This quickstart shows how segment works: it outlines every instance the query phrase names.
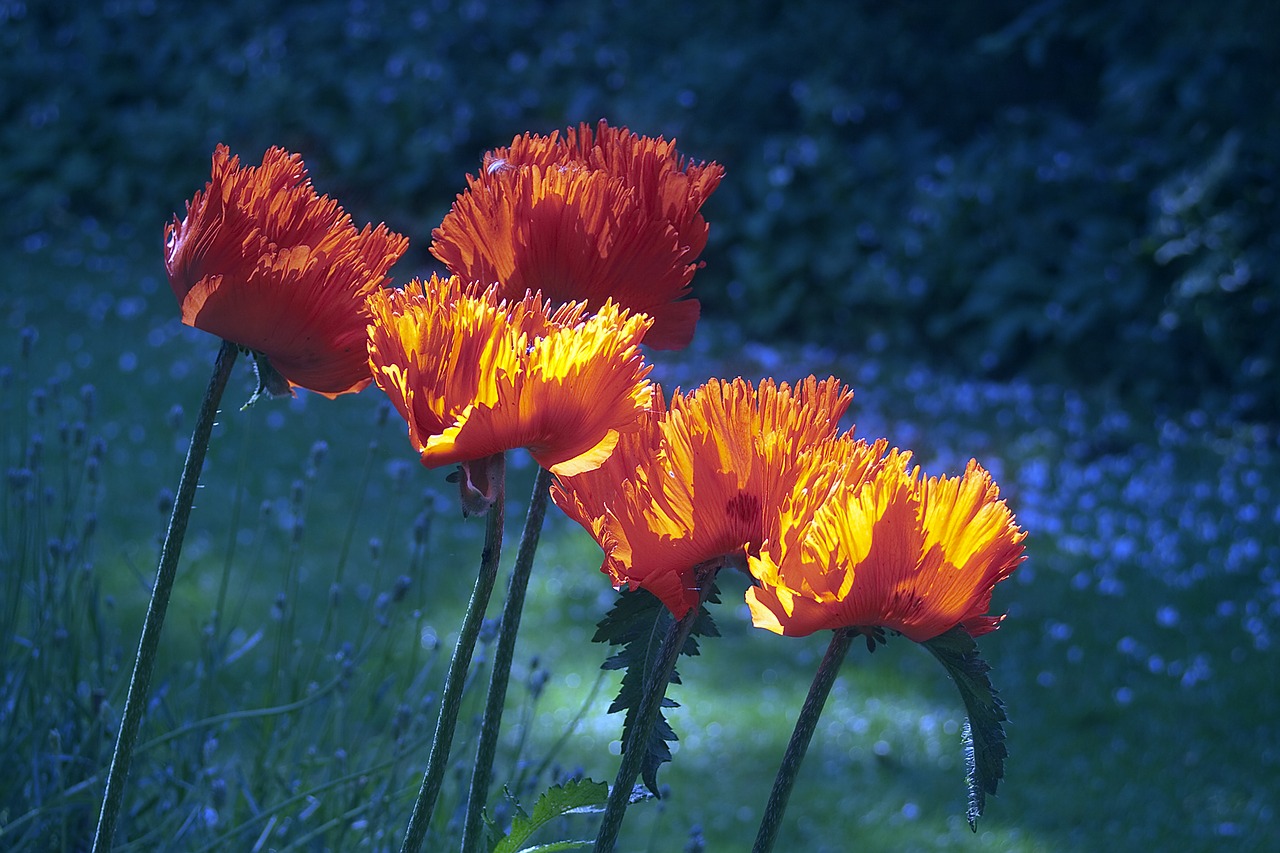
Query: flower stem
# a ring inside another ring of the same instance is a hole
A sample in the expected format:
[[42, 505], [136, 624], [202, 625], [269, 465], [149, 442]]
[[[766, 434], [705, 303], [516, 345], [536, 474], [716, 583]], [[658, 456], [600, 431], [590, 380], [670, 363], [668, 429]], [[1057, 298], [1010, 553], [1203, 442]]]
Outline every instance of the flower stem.
[[853, 639], [859, 632], [849, 629], [837, 629], [816, 672], [778, 770], [753, 848], [753, 853], [769, 853], [773, 848], [784, 813], [801, 765], [823, 709], [840, 668]]
[[446, 677], [437, 724], [426, 770], [401, 848], [401, 853], [416, 853], [420, 851], [430, 824], [445, 772], [469, 667], [495, 581], [501, 553], [505, 500], [505, 456], [496, 453], [487, 463], [494, 500], [487, 510], [486, 536], [480, 567]]
[[481, 837], [481, 817], [488, 795], [516, 640], [535, 554], [546, 514], [552, 475], [546, 469], [539, 467], [535, 476], [530, 502], [500, 622], [499, 634], [469, 793], [462, 848], [463, 853], [475, 853], [479, 848]]
[[675, 665], [696, 622], [702, 605], [702, 599], [712, 589], [711, 578], [721, 561], [717, 560], [695, 571], [695, 576], [705, 581], [702, 585], [703, 592], [697, 605], [693, 606], [681, 619], [672, 622], [660, 648], [631, 727], [630, 736], [624, 744], [620, 766], [609, 796], [593, 850], [597, 853], [609, 853], [614, 849], [626, 808], [630, 804], [636, 778], [640, 774], [647, 751], [647, 745], [661, 708]]
[[224, 340], [217, 355], [211, 376], [203, 398], [180, 479], [163, 545], [130, 681], [116, 742], [108, 772], [105, 792], [92, 847], [93, 853], [103, 853], [111, 847], [124, 788], [146, 701], [164, 620], [174, 581], [179, 558], [199, 479], [219, 405], [238, 352], [235, 344]]

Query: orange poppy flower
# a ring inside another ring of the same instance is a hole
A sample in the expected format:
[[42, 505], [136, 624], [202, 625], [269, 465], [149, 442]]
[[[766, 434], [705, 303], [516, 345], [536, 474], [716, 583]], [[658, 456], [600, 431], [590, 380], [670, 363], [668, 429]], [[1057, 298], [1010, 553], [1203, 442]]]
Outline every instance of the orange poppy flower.
[[415, 279], [403, 291], [383, 290], [370, 297], [369, 360], [376, 381], [408, 423], [410, 438], [427, 467], [466, 463], [525, 446], [540, 465], [558, 474], [573, 474], [596, 467], [612, 452], [620, 433], [636, 428], [637, 418], [649, 405], [652, 389], [638, 345], [651, 321], [646, 315], [630, 315], [612, 303], [605, 303], [595, 315], [585, 319], [584, 303], [565, 304], [554, 310], [538, 293], [513, 302], [501, 299], [498, 287], [466, 286], [455, 276], [443, 280], [433, 275], [427, 283]]
[[594, 472], [559, 478], [551, 493], [556, 504], [592, 534], [605, 552], [602, 568], [617, 587], [643, 588], [658, 596], [677, 618], [698, 602], [700, 581], [695, 570], [713, 560], [745, 567], [745, 559], [766, 541], [775, 539], [782, 517], [799, 501], [812, 500], [837, 483], [830, 473], [884, 454], [837, 434], [838, 423], [853, 395], [833, 378], [819, 382], [811, 376], [794, 388], [765, 379], [758, 390], [745, 380], [712, 380], [686, 396], [676, 392], [667, 410], [659, 392], [639, 431], [622, 437], [613, 455]]
[[1003, 617], [987, 616], [993, 588], [1022, 562], [1025, 533], [1019, 529], [988, 472], [971, 460], [962, 477], [920, 479], [919, 468], [906, 472], [906, 456], [894, 450], [880, 467], [849, 478], [845, 487], [815, 507], [811, 515], [791, 518], [778, 537], [749, 559], [749, 569], [760, 583], [746, 593], [754, 624], [782, 635], [803, 636], [824, 629], [881, 627], [894, 630], [917, 642], [927, 641], [961, 624], [973, 637], [993, 631]]
[[526, 292], [540, 291], [551, 303], [585, 301], [593, 308], [610, 299], [633, 313], [646, 313], [655, 319], [644, 343], [659, 349], [681, 349], [689, 344], [701, 309], [696, 299], [686, 299], [709, 229], [699, 209], [721, 181], [724, 169], [716, 163], [688, 163], [676, 151], [674, 141], [640, 136], [602, 121], [593, 129], [586, 124], [544, 137], [527, 134], [515, 138], [510, 146], [487, 153], [481, 174], [468, 177], [468, 189], [460, 195], [433, 235], [432, 253], [455, 274], [468, 281], [500, 284], [503, 297], [519, 300]]
[[366, 347], [367, 296], [387, 283], [386, 273], [407, 248], [407, 239], [382, 225], [357, 232], [338, 202], [315, 193], [301, 158], [274, 146], [265, 153], [260, 167], [242, 167], [223, 144], [213, 153], [211, 181], [187, 203], [185, 218], [166, 226], [166, 267], [171, 287], [181, 307], [183, 322], [262, 354], [291, 387], [302, 387], [330, 397], [363, 389], [370, 381]]

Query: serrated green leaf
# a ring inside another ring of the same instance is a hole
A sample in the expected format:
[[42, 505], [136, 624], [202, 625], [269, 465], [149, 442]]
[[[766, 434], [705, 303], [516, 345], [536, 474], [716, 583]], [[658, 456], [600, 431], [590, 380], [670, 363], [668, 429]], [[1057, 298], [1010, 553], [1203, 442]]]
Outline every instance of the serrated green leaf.
[[976, 642], [962, 627], [957, 627], [923, 644], [944, 666], [959, 688], [967, 713], [963, 736], [968, 790], [967, 821], [975, 832], [977, 820], [984, 812], [986, 794], [995, 794], [1004, 771], [1004, 761], [1007, 756], [1006, 737], [1002, 723], [1007, 720], [1005, 708], [988, 676], [992, 668], [981, 658]]
[[559, 851], [577, 849], [584, 849], [594, 845], [594, 839], [586, 840], [570, 840], [560, 841], [537, 845], [521, 849], [518, 853], [555, 853]]
[[649, 632], [659, 612], [665, 609], [657, 597], [642, 590], [626, 590], [621, 593], [610, 610], [598, 624], [596, 634], [592, 637], [592, 642], [606, 642], [612, 645], [628, 645], [639, 636]]
[[[604, 670], [624, 670], [619, 693], [608, 709], [609, 714], [625, 710], [621, 743], [625, 748], [646, 688], [653, 677], [653, 669], [664, 638], [673, 621], [670, 612], [658, 598], [644, 589], [623, 591], [614, 606], [598, 625], [593, 641], [622, 646], [601, 665]], [[646, 745], [641, 777], [654, 796], [658, 796], [657, 772], [661, 765], [672, 759], [669, 743], [679, 739], [660, 711]], [[681, 649], [681, 654], [691, 656], [699, 654], [697, 636], [720, 636], [710, 613], [705, 606], [700, 606], [692, 629]], [[668, 684], [681, 684], [679, 672], [673, 669], [667, 683], [656, 688], [665, 690]], [[706, 597], [706, 603], [717, 603], [719, 594], [713, 587]], [[661, 708], [677, 708], [679, 704], [664, 696]]]
[[[522, 810], [518, 810], [509, 833], [493, 849], [493, 853], [516, 853], [530, 836], [548, 822], [571, 813], [588, 813], [596, 810], [608, 800], [608, 784], [587, 779], [572, 781], [550, 788], [539, 797], [531, 813], [526, 815]], [[577, 841], [559, 841], [523, 849], [523, 853], [530, 851], [544, 851], [572, 849], [584, 843]]]

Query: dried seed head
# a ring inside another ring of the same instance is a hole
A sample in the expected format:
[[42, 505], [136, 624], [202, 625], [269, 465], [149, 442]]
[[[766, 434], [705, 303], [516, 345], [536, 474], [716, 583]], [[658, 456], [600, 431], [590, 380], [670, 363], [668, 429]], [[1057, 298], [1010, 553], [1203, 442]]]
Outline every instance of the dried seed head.
[[396, 580], [393, 586], [392, 593], [393, 601], [397, 603], [403, 601], [411, 585], [411, 579], [406, 575], [400, 575]]

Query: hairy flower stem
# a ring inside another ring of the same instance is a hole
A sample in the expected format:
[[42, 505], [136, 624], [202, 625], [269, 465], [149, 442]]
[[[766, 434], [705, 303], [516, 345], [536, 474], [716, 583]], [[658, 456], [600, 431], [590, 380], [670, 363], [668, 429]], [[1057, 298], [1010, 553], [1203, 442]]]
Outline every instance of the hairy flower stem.
[[858, 631], [850, 629], [837, 629], [816, 672], [775, 778], [774, 784], [752, 849], [753, 853], [768, 853], [773, 849], [786, 807], [801, 765], [825, 704], [853, 638], [859, 635]]
[[487, 463], [494, 498], [487, 510], [486, 536], [479, 571], [454, 650], [446, 677], [437, 724], [426, 770], [401, 848], [401, 853], [419, 853], [431, 821], [447, 765], [466, 679], [487, 606], [495, 583], [501, 552], [505, 502], [505, 455], [496, 453]]
[[649, 741], [678, 658], [698, 618], [703, 600], [713, 587], [711, 578], [723, 562], [719, 558], [695, 570], [695, 577], [702, 581], [702, 594], [698, 602], [680, 619], [671, 623], [645, 685], [642, 699], [631, 727], [630, 736], [624, 744], [620, 766], [608, 798], [594, 848], [595, 853], [609, 853], [614, 849], [626, 808], [630, 804], [636, 779], [641, 772]]
[[476, 853], [481, 842], [481, 819], [492, 779], [492, 772], [518, 630], [535, 555], [546, 513], [552, 476], [546, 469], [539, 467], [535, 476], [530, 503], [500, 622], [499, 634], [469, 792], [462, 848], [463, 853]]
[[146, 701], [164, 620], [173, 586], [180, 554], [199, 479], [219, 405], [238, 352], [236, 344], [224, 340], [217, 355], [211, 376], [202, 401], [179, 483], [163, 545], [130, 681], [116, 742], [108, 772], [105, 792], [92, 846], [93, 853], [104, 853], [111, 847], [133, 751]]

